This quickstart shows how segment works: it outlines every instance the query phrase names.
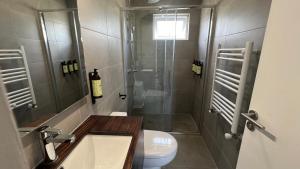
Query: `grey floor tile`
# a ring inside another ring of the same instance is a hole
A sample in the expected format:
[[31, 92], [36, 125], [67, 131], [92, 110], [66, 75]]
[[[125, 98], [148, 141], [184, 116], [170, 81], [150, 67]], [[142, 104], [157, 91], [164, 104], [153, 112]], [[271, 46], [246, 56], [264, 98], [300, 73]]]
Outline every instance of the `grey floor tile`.
[[162, 168], [165, 169], [217, 169], [217, 167], [201, 135], [195, 135], [190, 134], [178, 135], [174, 134], [176, 135], [173, 135], [176, 139], [178, 143], [178, 151], [176, 156], [174, 160], [168, 165]]
[[133, 115], [142, 115], [144, 118], [144, 129], [155, 130], [170, 132], [174, 132], [191, 133], [198, 132], [198, 128], [195, 122], [190, 114], [175, 114], [171, 115], [165, 114], [148, 114], [142, 110], [141, 110], [134, 111]]
[[198, 128], [194, 120], [190, 114], [175, 114], [177, 115], [172, 115], [172, 131], [175, 132], [184, 132], [182, 133], [189, 132], [198, 132]]

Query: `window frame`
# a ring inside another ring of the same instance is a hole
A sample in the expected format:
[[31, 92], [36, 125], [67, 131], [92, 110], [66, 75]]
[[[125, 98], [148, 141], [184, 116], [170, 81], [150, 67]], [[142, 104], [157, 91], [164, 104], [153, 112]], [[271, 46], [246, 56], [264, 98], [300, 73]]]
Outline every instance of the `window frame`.
[[[153, 40], [189, 40], [189, 36], [190, 18], [190, 13], [174, 13], [170, 14], [170, 13], [168, 14], [153, 14]], [[157, 34], [157, 22], [160, 21], [165, 21], [163, 20], [167, 21], [171, 21], [175, 22], [175, 34], [167, 37], [158, 38], [160, 37], [156, 36]], [[176, 36], [177, 32], [176, 29], [176, 25], [178, 20], [183, 20], [186, 24], [185, 23], [186, 28], [185, 33], [185, 37], [183, 38], [178, 38], [180, 37]]]

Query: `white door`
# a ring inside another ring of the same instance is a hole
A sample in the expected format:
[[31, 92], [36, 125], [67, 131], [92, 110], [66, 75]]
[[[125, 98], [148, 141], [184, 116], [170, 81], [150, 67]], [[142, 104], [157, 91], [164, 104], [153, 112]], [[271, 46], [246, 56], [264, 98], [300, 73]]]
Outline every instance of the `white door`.
[[300, 0], [273, 0], [268, 23], [255, 85], [251, 102], [250, 109], [257, 111], [259, 116], [258, 122], [266, 127], [266, 131], [274, 135], [277, 140], [272, 140], [259, 130], [252, 132], [245, 128], [243, 139], [237, 166], [237, 169], [300, 169]]

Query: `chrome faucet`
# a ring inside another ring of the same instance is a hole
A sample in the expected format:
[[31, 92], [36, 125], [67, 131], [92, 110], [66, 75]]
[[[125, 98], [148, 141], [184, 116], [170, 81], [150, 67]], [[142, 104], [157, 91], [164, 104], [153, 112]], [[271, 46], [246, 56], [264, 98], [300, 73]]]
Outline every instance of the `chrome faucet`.
[[55, 146], [54, 143], [61, 143], [68, 142], [72, 143], [75, 142], [75, 135], [71, 134], [66, 134], [62, 133], [62, 130], [49, 127], [50, 126], [44, 126], [39, 129], [39, 130], [41, 134], [41, 138], [42, 138], [45, 150], [45, 163], [54, 161], [57, 159], [57, 155], [55, 150]]

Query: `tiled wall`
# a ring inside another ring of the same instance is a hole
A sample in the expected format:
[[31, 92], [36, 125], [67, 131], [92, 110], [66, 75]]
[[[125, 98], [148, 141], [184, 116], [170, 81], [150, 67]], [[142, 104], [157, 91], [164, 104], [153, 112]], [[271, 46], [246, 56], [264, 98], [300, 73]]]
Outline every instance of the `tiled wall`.
[[[78, 0], [79, 17], [81, 25], [81, 29], [83, 45], [85, 57], [85, 64], [87, 73], [91, 71], [95, 68], [99, 70], [99, 73], [102, 79], [103, 87], [103, 98], [97, 100], [96, 104], [89, 107], [95, 114], [106, 115], [113, 111], [126, 111], [126, 102], [119, 98], [119, 93], [124, 93], [123, 65], [122, 54], [120, 11], [119, 7], [124, 5], [124, 1], [104, 0]], [[89, 106], [91, 104], [90, 97], [88, 97]]]
[[[254, 51], [259, 51], [254, 53], [251, 57], [250, 65], [247, 82], [246, 91], [243, 104], [243, 111], [247, 111], [251, 97], [252, 89], [255, 78], [257, 65], [259, 60], [259, 52], [262, 46], [271, 0], [222, 0], [216, 8], [216, 23], [215, 34], [213, 40], [214, 44], [212, 53], [209, 57], [209, 62], [210, 64], [208, 68], [209, 73], [207, 81], [207, 87], [205, 91], [211, 91], [212, 74], [213, 66], [215, 59], [215, 52], [219, 44], [223, 47], [244, 47], [247, 40], [248, 41], [254, 41]], [[221, 117], [214, 115], [208, 113], [210, 93], [206, 93], [204, 108], [200, 107], [197, 108], [205, 112], [198, 111], [203, 114], [203, 124], [202, 133], [205, 140], [217, 164], [220, 169], [233, 169], [235, 168], [239, 152], [240, 144], [240, 140], [235, 139], [227, 140], [224, 137], [224, 133], [230, 131], [230, 126]], [[240, 129], [242, 133], [244, 124], [241, 122]], [[233, 70], [237, 70], [235, 65], [230, 65], [233, 66]], [[229, 65], [222, 62], [223, 66]], [[229, 95], [229, 93], [225, 91], [225, 95]], [[200, 47], [201, 49], [201, 42]]]

